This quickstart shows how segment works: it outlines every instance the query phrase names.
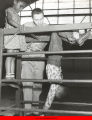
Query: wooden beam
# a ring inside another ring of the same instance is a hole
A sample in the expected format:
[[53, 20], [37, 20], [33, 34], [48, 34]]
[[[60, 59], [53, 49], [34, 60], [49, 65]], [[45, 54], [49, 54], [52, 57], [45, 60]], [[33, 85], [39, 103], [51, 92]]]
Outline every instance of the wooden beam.
[[23, 34], [34, 33], [40, 33], [49, 32], [53, 32], [68, 31], [72, 31], [82, 29], [92, 29], [92, 23], [82, 23], [78, 24], [72, 24], [58, 25], [52, 25], [37, 27], [39, 26], [32, 28], [28, 27], [24, 27], [24, 31], [23, 29], [21, 30], [20, 30], [17, 28], [8, 29], [4, 29], [4, 33], [5, 35], [10, 34], [17, 34], [15, 33], [19, 34]]

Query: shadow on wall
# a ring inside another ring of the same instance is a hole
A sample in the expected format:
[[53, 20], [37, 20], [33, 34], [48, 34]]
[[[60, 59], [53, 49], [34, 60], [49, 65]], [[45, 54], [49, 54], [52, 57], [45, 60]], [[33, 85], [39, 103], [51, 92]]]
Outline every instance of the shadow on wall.
[[13, 2], [13, 0], [0, 0], [0, 28], [4, 28], [5, 24], [5, 9], [11, 6], [12, 6]]
[[0, 28], [4, 28], [5, 24], [5, 10], [0, 10]]

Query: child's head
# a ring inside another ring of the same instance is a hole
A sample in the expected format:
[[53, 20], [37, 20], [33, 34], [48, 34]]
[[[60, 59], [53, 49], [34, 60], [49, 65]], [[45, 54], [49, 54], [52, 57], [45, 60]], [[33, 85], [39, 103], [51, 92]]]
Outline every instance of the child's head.
[[40, 8], [36, 8], [32, 10], [32, 15], [33, 21], [36, 25], [40, 25], [43, 24], [44, 17], [44, 13], [43, 12]]
[[17, 12], [18, 12], [24, 9], [30, 2], [30, 0], [14, 0], [14, 2], [13, 6]]

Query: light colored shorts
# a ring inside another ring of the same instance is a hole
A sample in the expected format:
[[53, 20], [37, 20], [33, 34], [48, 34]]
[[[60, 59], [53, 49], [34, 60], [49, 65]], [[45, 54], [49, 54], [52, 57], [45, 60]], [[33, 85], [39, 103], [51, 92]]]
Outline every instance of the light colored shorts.
[[[21, 78], [24, 79], [43, 79], [43, 75], [45, 66], [45, 62], [43, 61], [23, 61], [22, 64]], [[42, 84], [33, 84], [33, 82], [23, 82], [23, 86], [34, 86], [34, 88], [41, 88], [42, 86]]]

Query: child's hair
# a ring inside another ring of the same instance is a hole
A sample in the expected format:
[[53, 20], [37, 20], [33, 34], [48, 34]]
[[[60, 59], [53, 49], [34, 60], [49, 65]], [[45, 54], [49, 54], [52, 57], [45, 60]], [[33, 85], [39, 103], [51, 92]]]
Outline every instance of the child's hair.
[[18, 2], [23, 2], [27, 4], [30, 4], [31, 3], [30, 0], [15, 0]]
[[32, 10], [32, 18], [34, 14], [41, 14], [41, 12], [44, 16], [43, 10], [39, 8], [36, 8]]

